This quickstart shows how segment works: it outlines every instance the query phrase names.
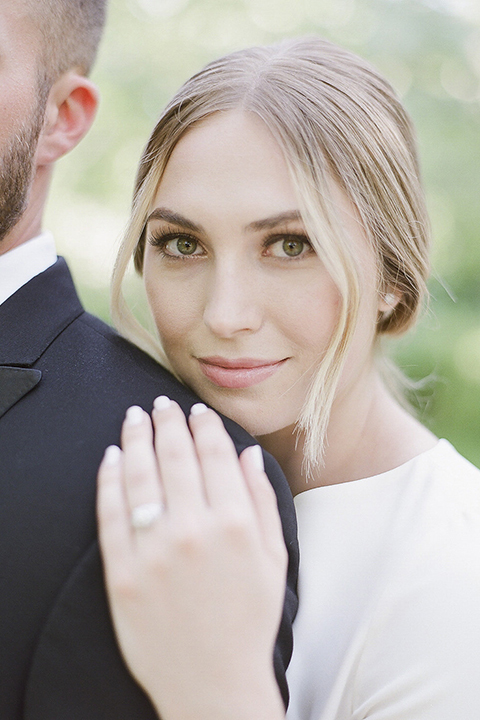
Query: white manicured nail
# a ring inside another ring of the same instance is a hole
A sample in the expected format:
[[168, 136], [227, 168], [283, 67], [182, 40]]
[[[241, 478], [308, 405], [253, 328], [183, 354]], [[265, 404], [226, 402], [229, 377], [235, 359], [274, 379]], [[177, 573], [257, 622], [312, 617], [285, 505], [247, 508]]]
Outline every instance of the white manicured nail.
[[208, 409], [206, 405], [202, 403], [197, 403], [192, 406], [190, 410], [190, 414], [194, 416], [202, 414], [208, 411]]
[[119, 447], [115, 445], [107, 446], [104, 456], [104, 461], [105, 465], [112, 466], [118, 464], [121, 456], [121, 451]]
[[155, 410], [160, 411], [161, 411], [167, 408], [171, 405], [171, 400], [166, 396], [161, 395], [163, 396], [158, 396], [154, 401], [153, 405], [154, 405]]
[[126, 421], [128, 425], [132, 426], [141, 424], [143, 421], [145, 413], [141, 407], [137, 406], [132, 406], [127, 409], [126, 416]]
[[260, 445], [255, 445], [250, 447], [250, 451], [253, 462], [257, 469], [264, 471], [264, 461], [263, 456], [262, 449]]

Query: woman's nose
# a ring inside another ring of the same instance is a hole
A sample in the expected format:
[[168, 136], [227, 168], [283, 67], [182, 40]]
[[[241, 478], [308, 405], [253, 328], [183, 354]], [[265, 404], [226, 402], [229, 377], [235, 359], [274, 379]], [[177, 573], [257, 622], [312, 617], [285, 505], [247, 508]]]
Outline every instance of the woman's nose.
[[228, 271], [219, 267], [208, 279], [207, 295], [204, 313], [204, 322], [215, 335], [225, 338], [229, 338], [239, 333], [254, 332], [258, 330], [262, 323], [263, 311], [260, 300], [259, 288], [255, 286], [255, 281], [251, 272], [246, 269], [233, 268]]

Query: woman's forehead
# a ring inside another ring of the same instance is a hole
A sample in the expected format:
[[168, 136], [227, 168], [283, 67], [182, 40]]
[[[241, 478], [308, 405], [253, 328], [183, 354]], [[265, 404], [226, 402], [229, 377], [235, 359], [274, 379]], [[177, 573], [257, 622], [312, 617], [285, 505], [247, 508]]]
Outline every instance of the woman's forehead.
[[260, 151], [263, 159], [267, 154], [276, 158], [279, 166], [283, 160], [283, 153], [282, 149], [266, 125], [257, 115], [238, 109], [221, 112], [217, 112], [195, 124], [183, 135], [175, 146], [166, 167], [176, 164], [192, 165], [197, 162], [214, 164], [216, 160], [227, 159], [231, 162], [236, 158], [241, 158], [245, 162], [251, 162], [252, 158]]
[[226, 210], [231, 204], [257, 206], [259, 215], [252, 217], [251, 221], [282, 212], [295, 210], [297, 206], [296, 191], [281, 148], [263, 122], [253, 115], [236, 111], [217, 113], [189, 131], [176, 145], [168, 162], [158, 187], [155, 199], [155, 204], [181, 203], [189, 201], [217, 206], [218, 210]]

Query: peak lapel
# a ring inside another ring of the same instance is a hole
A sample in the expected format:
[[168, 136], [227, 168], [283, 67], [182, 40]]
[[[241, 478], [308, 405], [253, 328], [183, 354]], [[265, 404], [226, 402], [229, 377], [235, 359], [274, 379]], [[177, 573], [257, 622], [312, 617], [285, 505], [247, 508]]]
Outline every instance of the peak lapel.
[[35, 369], [4, 366], [0, 366], [0, 418], [11, 407], [39, 383], [42, 375], [41, 371]]
[[55, 264], [23, 286], [0, 306], [0, 365], [24, 367], [33, 366], [53, 340], [73, 321], [84, 312], [75, 291], [72, 279], [64, 260], [60, 257]]

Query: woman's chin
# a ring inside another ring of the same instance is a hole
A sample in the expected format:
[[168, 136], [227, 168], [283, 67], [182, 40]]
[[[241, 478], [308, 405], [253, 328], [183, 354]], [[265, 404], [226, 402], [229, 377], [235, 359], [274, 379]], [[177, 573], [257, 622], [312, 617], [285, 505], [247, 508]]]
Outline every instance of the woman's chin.
[[209, 404], [223, 414], [231, 419], [243, 428], [251, 435], [255, 437], [270, 435], [280, 431], [293, 424], [286, 419], [283, 422], [277, 413], [263, 403], [261, 408], [254, 404], [244, 403], [220, 402], [212, 400]]
[[255, 387], [246, 389], [238, 388], [215, 388], [210, 382], [206, 383], [203, 378], [190, 379], [190, 383], [186, 378], [182, 380], [205, 402], [220, 413], [233, 420], [251, 435], [255, 437], [272, 434], [295, 424], [297, 416], [295, 412], [296, 406], [299, 412], [301, 399], [296, 399], [295, 407], [287, 407], [284, 399], [280, 402], [278, 391], [269, 391], [260, 384]]

